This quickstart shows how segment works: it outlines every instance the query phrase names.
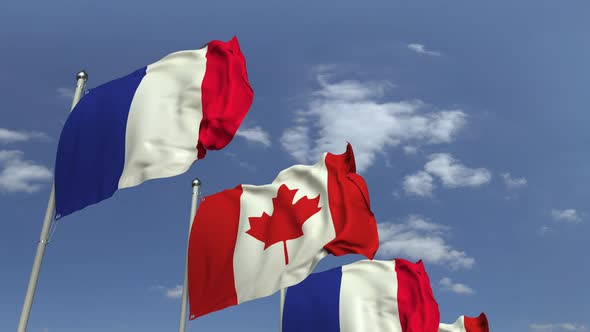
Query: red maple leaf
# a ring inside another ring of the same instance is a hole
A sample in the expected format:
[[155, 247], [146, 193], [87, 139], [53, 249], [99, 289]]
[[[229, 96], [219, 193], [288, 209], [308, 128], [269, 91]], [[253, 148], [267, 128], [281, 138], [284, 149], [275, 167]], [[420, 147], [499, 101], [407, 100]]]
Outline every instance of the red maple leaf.
[[294, 197], [298, 189], [291, 190], [283, 183], [278, 190], [277, 196], [272, 199], [273, 205], [273, 214], [271, 216], [264, 212], [261, 217], [249, 217], [250, 228], [246, 233], [252, 236], [258, 240], [265, 243], [264, 250], [278, 242], [283, 242], [285, 258], [285, 264], [288, 265], [288, 255], [286, 241], [298, 238], [303, 235], [302, 226], [309, 218], [322, 209], [318, 206], [319, 200], [319, 195], [311, 200], [306, 195], [293, 204]]

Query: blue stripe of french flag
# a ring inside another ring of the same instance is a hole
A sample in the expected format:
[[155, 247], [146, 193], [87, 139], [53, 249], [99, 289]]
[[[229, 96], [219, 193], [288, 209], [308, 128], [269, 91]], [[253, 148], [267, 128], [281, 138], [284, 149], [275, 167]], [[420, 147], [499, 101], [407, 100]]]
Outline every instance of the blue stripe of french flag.
[[181, 174], [188, 170], [194, 161], [203, 158], [207, 150], [221, 149], [230, 142], [246, 114], [253, 100], [253, 92], [249, 84], [244, 57], [235, 37], [228, 42], [211, 41], [201, 49], [176, 52], [168, 55], [156, 62], [121, 78], [106, 83], [88, 91], [75, 107], [66, 122], [61, 134], [56, 158], [55, 175], [56, 219], [111, 197], [117, 189], [135, 186], [149, 179], [169, 177]]
[[434, 298], [428, 277], [421, 261], [414, 263], [401, 259], [396, 259], [391, 261], [364, 260], [308, 276], [304, 281], [287, 289], [282, 320], [282, 332], [304, 331], [309, 332], [349, 332], [368, 331], [391, 332], [438, 332], [440, 315], [438, 305]]

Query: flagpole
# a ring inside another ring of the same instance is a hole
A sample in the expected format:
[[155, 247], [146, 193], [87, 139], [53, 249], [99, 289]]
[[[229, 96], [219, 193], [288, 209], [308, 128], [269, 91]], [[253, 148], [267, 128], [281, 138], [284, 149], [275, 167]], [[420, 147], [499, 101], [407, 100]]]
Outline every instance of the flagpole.
[[[187, 243], [187, 252], [185, 262], [185, 270], [183, 290], [182, 297], [181, 312], [180, 317], [179, 332], [185, 332], [186, 326], [187, 316], [188, 294], [187, 290], [188, 280], [188, 276], [187, 272], [188, 266], [188, 240]], [[192, 201], [190, 214], [189, 227], [189, 241], [193, 221], [195, 216], [200, 192], [201, 181], [196, 177], [192, 182]]]
[[[35, 257], [21, 314], [17, 332], [26, 332], [27, 325], [38, 280], [41, 266], [44, 255], [45, 249], [49, 239], [49, 231], [51, 227], [55, 208], [54, 185], [53, 183], [52, 186], [44, 219]], [[80, 99], [85, 83], [88, 78], [86, 71], [81, 71], [76, 75], [77, 83], [70, 111], [71, 111]]]
[[279, 332], [283, 332], [282, 331], [283, 323], [282, 325], [283, 320], [284, 302], [285, 302], [286, 290], [285, 288], [281, 288], [280, 291], [280, 315], [279, 324], [280, 324], [279, 328]]

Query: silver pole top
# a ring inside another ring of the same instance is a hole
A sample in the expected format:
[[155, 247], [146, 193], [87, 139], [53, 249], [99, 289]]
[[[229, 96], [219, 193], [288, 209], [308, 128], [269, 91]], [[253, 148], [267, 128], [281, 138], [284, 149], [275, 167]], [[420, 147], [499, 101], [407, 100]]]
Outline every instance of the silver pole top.
[[193, 181], [192, 182], [192, 187], [200, 187], [201, 183], [201, 181], [199, 179], [195, 177]]
[[83, 70], [79, 72], [76, 75], [76, 79], [78, 80], [83, 79], [81, 80], [87, 81], [88, 77], [88, 74]]

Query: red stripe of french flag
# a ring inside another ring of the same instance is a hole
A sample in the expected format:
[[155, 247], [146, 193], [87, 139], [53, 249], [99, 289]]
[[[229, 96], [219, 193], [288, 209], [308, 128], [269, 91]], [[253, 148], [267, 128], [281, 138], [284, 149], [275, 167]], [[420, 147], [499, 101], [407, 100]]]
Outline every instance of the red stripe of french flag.
[[397, 293], [397, 301], [400, 324], [403, 331], [411, 332], [417, 327], [423, 328], [423, 331], [436, 331], [440, 320], [439, 308], [433, 294], [428, 275], [421, 260], [415, 263], [402, 259], [395, 259], [395, 268], [398, 286]]
[[202, 159], [205, 155], [207, 150], [219, 150], [226, 146], [233, 138], [253, 101], [253, 91], [248, 80], [245, 58], [241, 51], [237, 38], [235, 36], [227, 42], [217, 40], [207, 43], [206, 69], [201, 88], [201, 98], [203, 117], [200, 123], [198, 142], [197, 146], [198, 152], [197, 159]]
[[483, 312], [477, 317], [473, 317], [463, 316], [464, 320], [464, 324], [466, 332], [489, 332], [489, 328], [488, 321], [486, 316]]

